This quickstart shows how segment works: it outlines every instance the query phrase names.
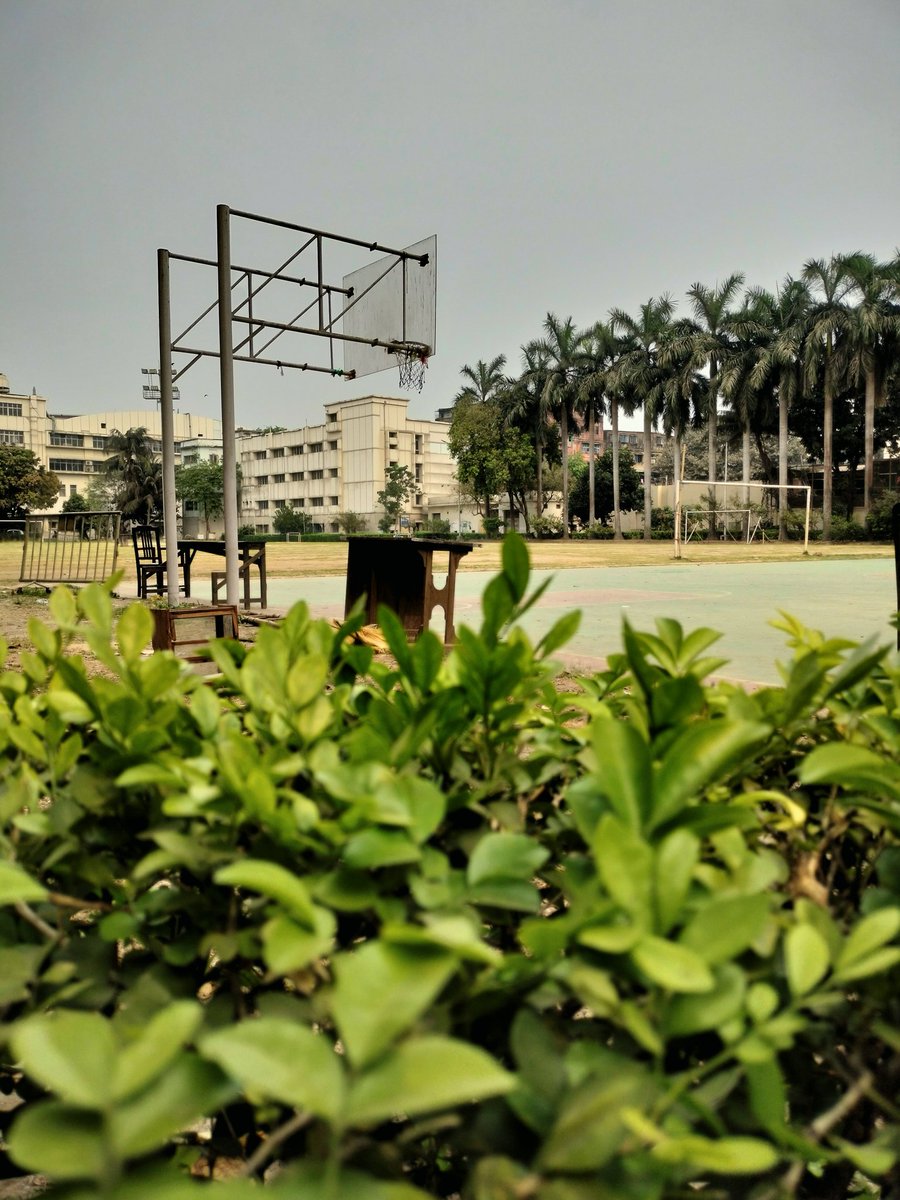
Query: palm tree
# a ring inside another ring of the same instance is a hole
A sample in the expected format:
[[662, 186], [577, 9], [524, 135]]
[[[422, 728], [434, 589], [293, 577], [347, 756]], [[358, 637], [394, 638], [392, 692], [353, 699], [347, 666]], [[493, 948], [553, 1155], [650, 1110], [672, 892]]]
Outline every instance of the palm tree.
[[163, 492], [162, 465], [154, 453], [146, 428], [129, 428], [124, 434], [115, 429], [108, 438], [107, 448], [113, 452], [104, 465], [105, 472], [117, 478], [119, 482], [116, 503], [124, 515], [149, 523], [155, 515], [161, 515], [163, 510]]
[[[720, 284], [710, 287], [695, 282], [687, 292], [698, 328], [691, 340], [698, 366], [706, 366], [709, 372], [708, 417], [709, 452], [708, 475], [711, 490], [714, 494], [717, 475], [718, 402], [720, 387], [720, 369], [732, 352], [734, 344], [732, 330], [735, 317], [729, 307], [745, 281], [743, 273], [733, 273]], [[709, 538], [715, 537], [714, 523], [710, 522]]]
[[862, 257], [859, 251], [847, 256], [834, 256], [827, 262], [823, 259], [809, 260], [804, 266], [801, 279], [808, 284], [813, 292], [813, 305], [809, 315], [809, 326], [804, 355], [804, 387], [812, 392], [821, 369], [823, 379], [823, 539], [830, 539], [832, 511], [834, 397], [840, 382], [840, 364], [835, 355], [836, 341], [846, 330], [850, 317], [849, 307], [844, 301], [853, 284], [849, 263]]
[[465, 364], [459, 372], [468, 381], [457, 394], [454, 402], [464, 398], [471, 398], [483, 403], [495, 397], [496, 393], [507, 385], [507, 379], [503, 372], [507, 359], [501, 354], [492, 359], [489, 364], [479, 359], [475, 367]]
[[787, 505], [789, 413], [791, 406], [801, 393], [803, 385], [803, 351], [812, 299], [808, 284], [789, 276], [774, 295], [762, 289], [756, 289], [751, 295], [756, 318], [767, 330], [767, 338], [752, 368], [749, 383], [757, 390], [773, 385], [777, 396], [778, 426], [779, 541], [787, 538], [786, 522]]
[[891, 264], [881, 264], [871, 255], [865, 254], [847, 260], [846, 267], [858, 302], [851, 312], [846, 332], [849, 355], [848, 372], [851, 377], [865, 381], [864, 481], [864, 515], [868, 515], [872, 499], [874, 479], [874, 440], [875, 408], [884, 403], [884, 384], [886, 375], [896, 360], [900, 337], [900, 283]]
[[674, 303], [667, 294], [657, 299], [652, 298], [640, 306], [640, 315], [636, 318], [619, 309], [612, 309], [609, 314], [611, 328], [622, 335], [621, 351], [615, 368], [611, 373], [611, 385], [617, 393], [626, 395], [634, 406], [643, 405], [644, 479], [644, 539], [649, 540], [652, 535], [652, 426], [664, 411], [666, 383], [670, 372], [660, 360], [660, 353], [670, 337]]
[[536, 500], [538, 516], [543, 512], [543, 469], [548, 417], [549, 412], [545, 392], [547, 377], [546, 358], [536, 341], [522, 346], [522, 371], [518, 379], [512, 380], [503, 395], [504, 418], [507, 423], [522, 429], [533, 439], [536, 459]]
[[586, 331], [582, 365], [582, 374], [579, 384], [579, 409], [586, 414], [589, 433], [588, 524], [595, 524], [595, 428], [597, 415], [609, 412], [613, 437], [613, 509], [614, 535], [617, 540], [621, 540], [620, 492], [619, 485], [618, 408], [609, 387], [609, 373], [616, 356], [617, 341], [609, 325], [599, 322]]
[[563, 538], [568, 538], [569, 465], [568, 460], [569, 422], [573, 420], [578, 391], [579, 374], [582, 367], [586, 336], [578, 332], [571, 317], [561, 320], [554, 313], [548, 313], [544, 323], [545, 336], [537, 343], [538, 352], [545, 357], [547, 376], [544, 388], [544, 396], [549, 410], [559, 422], [562, 447], [562, 492]]

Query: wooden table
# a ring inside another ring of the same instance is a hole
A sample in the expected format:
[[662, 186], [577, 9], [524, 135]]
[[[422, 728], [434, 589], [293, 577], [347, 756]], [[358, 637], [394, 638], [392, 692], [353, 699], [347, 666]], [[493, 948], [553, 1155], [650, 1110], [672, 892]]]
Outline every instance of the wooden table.
[[[242, 608], [249, 609], [253, 601], [258, 600], [264, 610], [267, 606], [266, 558], [266, 542], [238, 540], [239, 568], [243, 591]], [[180, 564], [183, 570], [185, 597], [191, 597], [191, 566], [197, 553], [205, 553], [225, 558], [225, 540], [179, 539], [177, 544]], [[259, 597], [251, 597], [251, 567], [259, 570]], [[224, 573], [214, 572], [212, 576], [212, 600], [216, 603], [216, 591], [221, 584], [220, 575], [224, 580]]]
[[[450, 645], [455, 639], [453, 618], [456, 570], [460, 559], [474, 548], [474, 543], [425, 539], [352, 536], [348, 539], [348, 555], [345, 616], [361, 596], [366, 595], [366, 614], [368, 623], [375, 623], [379, 604], [391, 608], [401, 620], [410, 641], [415, 640], [423, 630], [428, 628], [433, 608], [442, 607], [445, 619], [445, 644]], [[434, 585], [433, 556], [440, 551], [448, 552], [447, 578], [442, 588]]]

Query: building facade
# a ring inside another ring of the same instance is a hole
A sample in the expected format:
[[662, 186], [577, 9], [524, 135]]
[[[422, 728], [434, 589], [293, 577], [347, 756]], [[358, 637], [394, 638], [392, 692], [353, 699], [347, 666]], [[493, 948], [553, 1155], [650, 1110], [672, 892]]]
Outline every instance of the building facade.
[[[75, 415], [48, 413], [46, 399], [33, 390], [31, 395], [13, 392], [5, 375], [0, 374], [0, 444], [20, 446], [30, 450], [41, 465], [56, 474], [60, 482], [57, 509], [70, 495], [85, 494], [92, 479], [98, 474], [109, 457], [108, 440], [113, 433], [141, 427], [147, 429], [151, 444], [157, 452], [161, 452], [161, 418], [158, 410], [112, 410], [105, 412]], [[177, 412], [174, 416], [176, 462], [186, 460], [189, 453], [206, 458], [213, 454], [221, 454], [221, 421]]]

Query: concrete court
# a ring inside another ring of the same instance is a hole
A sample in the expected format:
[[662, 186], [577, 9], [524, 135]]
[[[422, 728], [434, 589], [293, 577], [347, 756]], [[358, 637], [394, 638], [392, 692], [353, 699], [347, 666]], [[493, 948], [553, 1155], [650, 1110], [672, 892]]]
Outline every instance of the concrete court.
[[[601, 667], [608, 653], [621, 649], [621, 626], [624, 615], [638, 629], [653, 630], [656, 617], [673, 617], [688, 631], [699, 626], [713, 627], [724, 635], [711, 651], [730, 660], [720, 675], [747, 684], [780, 682], [774, 663], [790, 657], [784, 635], [767, 624], [783, 610], [824, 634], [859, 642], [875, 636], [879, 644], [896, 645], [896, 632], [888, 622], [896, 607], [894, 563], [891, 558], [809, 560], [786, 563], [695, 564], [675, 563], [666, 567], [616, 567], [532, 572], [533, 585], [550, 576], [549, 588], [522, 623], [535, 640], [561, 616], [577, 607], [583, 612], [579, 631], [557, 656], [574, 669], [587, 672]], [[284, 610], [299, 599], [306, 599], [314, 616], [338, 617], [343, 614], [345, 579], [341, 577], [269, 578], [268, 597], [271, 608]], [[479, 598], [492, 573], [461, 570], [457, 576], [456, 623], [477, 626], [480, 620]]]

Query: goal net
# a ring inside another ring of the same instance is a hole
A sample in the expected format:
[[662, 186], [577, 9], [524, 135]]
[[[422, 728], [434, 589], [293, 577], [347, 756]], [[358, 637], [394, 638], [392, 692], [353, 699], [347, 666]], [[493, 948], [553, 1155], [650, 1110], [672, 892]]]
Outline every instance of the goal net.
[[302, 541], [303, 534], [300, 532], [291, 531], [286, 533], [285, 536], [287, 542], [295, 541], [300, 542]]
[[811, 504], [811, 489], [809, 485], [783, 485], [735, 481], [679, 480], [676, 485], [675, 556], [679, 558], [681, 546], [687, 542], [714, 539], [747, 543], [779, 539], [783, 520], [788, 537], [803, 540], [804, 551], [808, 548]]

